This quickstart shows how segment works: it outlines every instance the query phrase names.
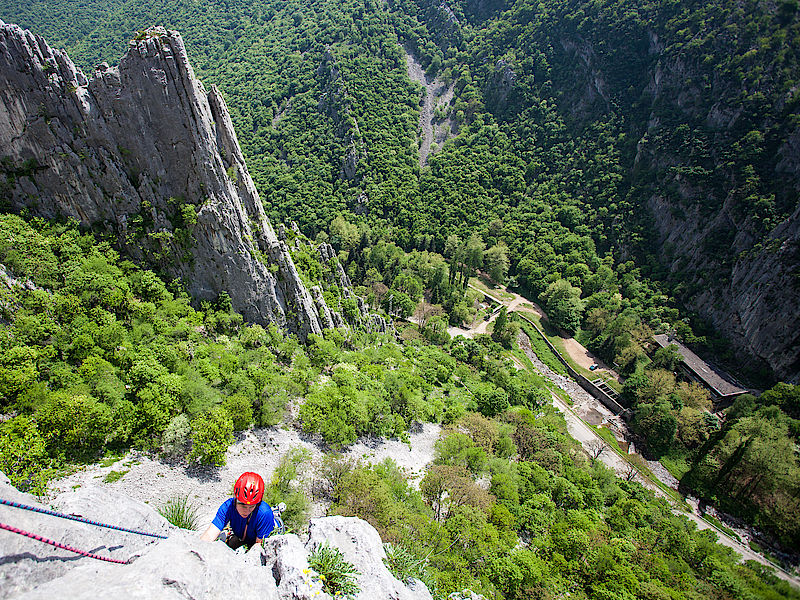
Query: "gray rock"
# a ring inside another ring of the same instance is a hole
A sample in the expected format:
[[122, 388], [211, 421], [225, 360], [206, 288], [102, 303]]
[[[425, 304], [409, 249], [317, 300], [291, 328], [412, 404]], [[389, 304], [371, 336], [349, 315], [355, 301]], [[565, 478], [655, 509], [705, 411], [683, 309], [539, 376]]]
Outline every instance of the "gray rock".
[[62, 51], [51, 49], [40, 36], [0, 21], [0, 145], [9, 160], [13, 183], [6, 199], [15, 210], [26, 208], [33, 214], [47, 218], [66, 216], [115, 235], [118, 248], [133, 259], [182, 280], [193, 298], [214, 300], [221, 291], [229, 292], [234, 308], [252, 322], [273, 322], [305, 339], [308, 333], [321, 333], [322, 325], [312, 297], [300, 280], [288, 250], [273, 231], [246, 166], [223, 97], [214, 86], [208, 93], [193, 72], [179, 33], [154, 27], [132, 42], [117, 68], [101, 64], [88, 80]]
[[281, 599], [297, 600], [323, 600], [331, 597], [322, 591], [322, 585], [319, 579], [314, 578], [308, 562], [308, 553], [297, 536], [292, 534], [288, 534], [267, 539], [265, 546], [266, 565], [278, 586], [279, 595]]
[[488, 84], [486, 92], [487, 104], [498, 109], [503, 109], [506, 105], [508, 96], [514, 87], [516, 79], [516, 74], [510, 65], [503, 60], [498, 60], [493, 73]]
[[311, 293], [312, 297], [317, 304], [317, 308], [324, 328], [333, 328], [335, 327], [330, 310], [324, 300], [320, 286], [313, 286], [311, 289]]
[[237, 555], [224, 544], [201, 541], [196, 533], [177, 530], [166, 540], [158, 544], [149, 552], [129, 565], [118, 565], [96, 562], [83, 564], [60, 578], [39, 586], [21, 597], [26, 600], [61, 598], [96, 600], [100, 591], [105, 597], [142, 599], [181, 598], [248, 598], [263, 600], [276, 600], [280, 598], [274, 581], [262, 566], [254, 567], [247, 562], [248, 555]]
[[360, 573], [357, 581], [361, 591], [356, 598], [363, 600], [385, 599], [390, 600], [426, 600], [432, 598], [426, 587], [417, 581], [414, 586], [414, 590], [404, 585], [391, 574], [383, 562], [386, 555], [380, 538], [376, 530], [363, 520], [352, 517], [328, 517], [312, 520], [310, 524], [309, 539], [306, 548], [312, 550], [324, 544], [337, 547], [347, 561], [353, 564]]
[[[0, 522], [51, 540], [103, 556], [124, 561], [141, 554], [156, 546], [159, 539], [117, 531], [8, 506], [0, 506]], [[91, 564], [93, 568], [101, 564], [119, 568], [117, 564], [103, 563], [8, 531], [0, 531], [0, 593], [0, 598], [10, 598], [40, 585], [61, 577], [79, 565]], [[73, 514], [104, 523], [165, 535], [170, 531], [170, 526], [154, 509], [140, 502], [97, 488], [65, 493], [58, 497], [52, 506], [46, 506], [37, 501], [35, 497], [17, 491], [0, 472], [0, 497], [12, 501], [69, 514]], [[73, 597], [70, 593], [59, 597]]]
[[[200, 541], [198, 533], [173, 528], [150, 506], [101, 488], [88, 487], [60, 495], [52, 507], [59, 511], [110, 524], [167, 535], [165, 540], [144, 537], [0, 505], [0, 521], [85, 551], [128, 562], [124, 565], [107, 563], [74, 554], [10, 532], [0, 531], [0, 598], [49, 599], [59, 597], [93, 600], [100, 595], [116, 598], [250, 598], [262, 600], [329, 600], [330, 596], [322, 591], [322, 583], [309, 566], [309, 552], [324, 542], [337, 547], [359, 571], [360, 599], [430, 600], [431, 596], [423, 583], [415, 581], [407, 587], [393, 577], [381, 562], [385, 555], [378, 533], [367, 523], [357, 518], [329, 517], [312, 521], [310, 538], [305, 547], [294, 534], [268, 538], [264, 548], [256, 546], [244, 554], [233, 552], [224, 543]], [[41, 507], [34, 498], [15, 489], [0, 472], [0, 498]]]
[[352, 283], [338, 259], [337, 255], [333, 247], [327, 243], [323, 243], [318, 246], [318, 251], [322, 262], [328, 264], [329, 268], [327, 272], [328, 276], [328, 280], [331, 284], [339, 286], [340, 289], [350, 291]]

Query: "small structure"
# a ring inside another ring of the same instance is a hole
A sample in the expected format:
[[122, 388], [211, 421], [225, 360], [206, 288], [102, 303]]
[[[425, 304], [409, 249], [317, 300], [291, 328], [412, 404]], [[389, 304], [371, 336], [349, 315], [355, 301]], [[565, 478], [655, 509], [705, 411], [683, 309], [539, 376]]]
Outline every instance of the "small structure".
[[710, 365], [704, 361], [689, 349], [669, 334], [659, 334], [654, 336], [655, 342], [661, 347], [665, 348], [671, 345], [676, 346], [682, 359], [679, 366], [683, 374], [692, 380], [700, 383], [710, 391], [715, 405], [728, 404], [737, 396], [749, 391], [736, 384], [732, 378], [721, 370]]

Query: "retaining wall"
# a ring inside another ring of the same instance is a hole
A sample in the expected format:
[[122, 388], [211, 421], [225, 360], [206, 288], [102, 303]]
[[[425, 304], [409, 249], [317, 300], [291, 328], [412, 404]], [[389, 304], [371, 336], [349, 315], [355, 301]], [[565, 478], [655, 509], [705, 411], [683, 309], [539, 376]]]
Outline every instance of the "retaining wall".
[[558, 359], [565, 367], [569, 375], [586, 391], [599, 401], [616, 415], [623, 412], [625, 408], [610, 396], [595, 385], [585, 377], [573, 369], [558, 350], [554, 346], [546, 336], [532, 320], [519, 313], [515, 313], [533, 327]]

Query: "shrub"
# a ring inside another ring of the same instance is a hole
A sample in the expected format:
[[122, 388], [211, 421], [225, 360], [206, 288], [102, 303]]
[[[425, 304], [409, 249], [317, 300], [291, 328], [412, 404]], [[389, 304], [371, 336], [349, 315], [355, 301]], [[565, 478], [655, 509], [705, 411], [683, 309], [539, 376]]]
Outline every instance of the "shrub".
[[506, 391], [487, 382], [479, 385], [475, 385], [473, 391], [477, 401], [478, 409], [484, 416], [490, 417], [498, 414], [509, 407], [509, 399]]
[[487, 461], [486, 451], [476, 445], [470, 437], [460, 432], [451, 432], [447, 437], [441, 438], [435, 443], [435, 454], [434, 463], [443, 465], [460, 466], [466, 469], [473, 475], [477, 475], [485, 469]]
[[28, 416], [18, 416], [0, 424], [0, 470], [8, 476], [14, 486], [24, 491], [36, 486], [40, 472], [47, 463], [44, 438], [33, 421]]
[[223, 402], [222, 406], [228, 414], [232, 421], [234, 430], [241, 431], [250, 426], [253, 422], [253, 408], [251, 402], [246, 396], [237, 393], [226, 398]]
[[233, 441], [233, 425], [231, 419], [223, 409], [217, 407], [206, 413], [201, 414], [192, 423], [192, 450], [188, 458], [190, 462], [196, 460], [203, 464], [221, 466], [225, 464], [226, 459], [225, 455], [228, 447]]
[[172, 418], [163, 436], [163, 449], [165, 454], [169, 457], [175, 457], [182, 456], [188, 448], [189, 440], [191, 433], [191, 425], [187, 416], [183, 413]]
[[169, 523], [183, 529], [193, 530], [197, 530], [199, 521], [198, 508], [189, 499], [188, 495], [170, 498], [164, 506], [157, 510]]
[[327, 543], [314, 549], [309, 557], [309, 564], [319, 575], [323, 582], [323, 590], [334, 597], [354, 598], [360, 592], [360, 588], [354, 579], [360, 574], [352, 564], [346, 561], [338, 548], [330, 547]]
[[384, 548], [386, 555], [384, 562], [393, 576], [405, 584], [411, 579], [418, 579], [424, 582], [430, 579], [427, 574], [425, 560], [419, 559], [406, 549], [400, 546], [389, 543], [385, 543]]
[[324, 455], [317, 471], [321, 479], [314, 486], [324, 498], [335, 502], [339, 501], [341, 493], [339, 488], [344, 477], [353, 469], [355, 465], [354, 461], [340, 454], [333, 454]]
[[111, 423], [111, 411], [109, 407], [86, 395], [71, 395], [65, 392], [51, 394], [44, 406], [34, 414], [40, 432], [45, 432], [48, 452], [54, 456], [60, 456], [72, 460], [88, 460], [94, 457], [102, 448]]
[[305, 469], [310, 461], [310, 453], [302, 448], [293, 448], [282, 457], [265, 492], [264, 500], [273, 506], [281, 502], [286, 503], [286, 508], [281, 515], [288, 531], [298, 531], [306, 528], [310, 507], [310, 503], [306, 489]]

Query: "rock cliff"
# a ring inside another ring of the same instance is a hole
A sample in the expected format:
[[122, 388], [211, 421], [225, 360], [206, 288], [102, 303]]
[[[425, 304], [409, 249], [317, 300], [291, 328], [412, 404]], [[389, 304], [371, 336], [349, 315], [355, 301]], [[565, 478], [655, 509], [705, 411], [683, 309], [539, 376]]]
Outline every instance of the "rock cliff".
[[[102, 522], [169, 536], [162, 540], [111, 530], [6, 506], [0, 506], [1, 522], [92, 553], [128, 562], [124, 565], [108, 563], [77, 555], [7, 531], [0, 531], [0, 598], [84, 598], [93, 600], [99, 596], [119, 598], [234, 598], [268, 600], [325, 600], [331, 597], [323, 591], [321, 580], [309, 567], [308, 554], [323, 543], [336, 548], [358, 569], [359, 600], [431, 600], [431, 595], [422, 583], [412, 579], [407, 585], [393, 577], [382, 561], [386, 554], [375, 528], [358, 518], [330, 517], [312, 520], [306, 542], [292, 534], [269, 537], [264, 548], [256, 546], [245, 554], [236, 554], [222, 542], [200, 542], [199, 534], [172, 526], [150, 506], [98, 488], [83, 488], [56, 497], [52, 506], [54, 510]], [[0, 498], [37, 506], [35, 498], [14, 489], [0, 472]]]
[[[611, 211], [623, 225], [611, 234], [620, 256], [634, 255], [658, 265], [658, 277], [669, 281], [679, 301], [732, 343], [728, 359], [749, 371], [771, 371], [776, 378], [792, 382], [800, 381], [800, 125], [791, 115], [796, 103], [789, 69], [780, 70], [767, 52], [759, 56], [760, 64], [723, 68], [725, 56], [742, 54], [731, 31], [747, 32], [750, 26], [729, 15], [724, 36], [704, 33], [715, 45], [702, 51], [680, 43], [679, 36], [666, 25], [668, 11], [660, 10], [627, 29], [616, 16], [587, 15], [584, 23], [576, 28], [570, 19], [555, 18], [540, 30], [541, 39], [556, 41], [543, 50], [550, 67], [533, 73], [520, 59], [506, 66], [503, 60], [487, 73], [484, 94], [489, 109], [503, 118], [525, 108], [525, 87], [548, 80], [571, 139], [584, 139], [589, 146], [597, 141], [592, 124], [616, 122], [618, 140], [620, 184], [614, 188], [603, 169], [592, 172], [606, 192], [615, 191], [608, 201], [588, 199], [591, 208]], [[745, 80], [763, 69], [757, 84]], [[591, 159], [584, 164], [588, 173], [595, 169]], [[509, 68], [515, 69], [516, 78], [504, 76]], [[584, 194], [580, 186], [571, 192]]]
[[139, 33], [116, 68], [102, 63], [88, 79], [62, 51], [51, 49], [41, 37], [0, 20], [0, 200], [9, 208], [48, 218], [75, 218], [83, 225], [110, 235], [119, 249], [135, 261], [150, 266], [170, 278], [180, 278], [195, 299], [214, 299], [223, 291], [229, 292], [234, 308], [253, 322], [273, 322], [302, 338], [321, 331], [322, 325], [314, 300], [298, 276], [286, 244], [278, 239], [268, 220], [244, 160], [224, 99], [215, 87], [208, 92], [195, 77], [179, 33], [158, 28]]

